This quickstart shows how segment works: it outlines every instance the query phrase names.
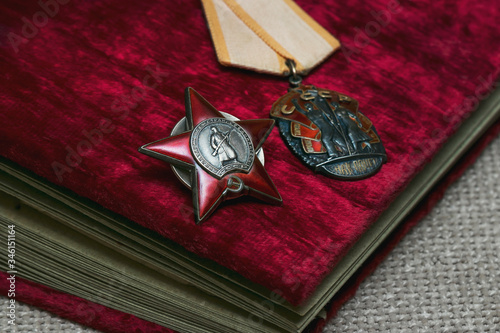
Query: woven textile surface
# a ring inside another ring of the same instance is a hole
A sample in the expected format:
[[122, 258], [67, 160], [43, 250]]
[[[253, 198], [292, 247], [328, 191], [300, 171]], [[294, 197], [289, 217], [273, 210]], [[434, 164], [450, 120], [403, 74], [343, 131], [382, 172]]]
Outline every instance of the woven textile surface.
[[[27, 33], [28, 19], [36, 20], [44, 11], [37, 0], [1, 1], [0, 11], [0, 123], [7, 124], [0, 132], [0, 155], [48, 180], [123, 216], [177, 243], [198, 256], [212, 260], [277, 293], [295, 306], [304, 302], [354, 243], [404, 188], [413, 177], [439, 150], [441, 146], [473, 109], [478, 99], [485, 97], [500, 72], [499, 0], [485, 4], [473, 0], [371, 1], [297, 1], [301, 7], [341, 41], [345, 49], [334, 54], [306, 78], [305, 83], [340, 91], [358, 100], [363, 113], [373, 121], [388, 154], [388, 161], [376, 176], [357, 182], [341, 182], [317, 175], [302, 164], [283, 143], [277, 130], [272, 131], [265, 143], [266, 168], [284, 200], [281, 208], [246, 198], [231, 201], [213, 213], [209, 222], [198, 227], [193, 223], [192, 194], [177, 179], [166, 163], [140, 154], [137, 150], [141, 145], [166, 137], [185, 112], [183, 93], [185, 86], [193, 87], [217, 108], [242, 119], [267, 118], [273, 101], [286, 92], [287, 80], [218, 65], [199, 0], [139, 1], [110, 0], [96, 1], [60, 1], [59, 14], [37, 32]], [[110, 323], [98, 329], [114, 333], [135, 332], [143, 323], [118, 328], [113, 323], [123, 323], [122, 314], [115, 313], [98, 322]], [[379, 20], [384, 12], [383, 28], [361, 45], [358, 30], [369, 29]], [[40, 299], [34, 291], [25, 302], [43, 306]], [[23, 32], [31, 39], [25, 43], [13, 38]], [[314, 265], [318, 253], [322, 253], [320, 265]]]
[[[477, 161], [460, 180], [449, 188], [444, 198], [423, 221], [416, 226], [390, 254], [387, 258], [361, 286], [357, 294], [343, 306], [337, 315], [324, 329], [324, 333], [343, 332], [495, 332], [500, 332], [500, 257], [500, 173], [497, 168], [500, 163], [500, 138], [496, 138]], [[17, 309], [17, 329], [10, 332], [98, 332], [57, 317], [34, 307], [20, 304]], [[1, 297], [0, 331], [9, 331], [6, 315], [7, 298]]]

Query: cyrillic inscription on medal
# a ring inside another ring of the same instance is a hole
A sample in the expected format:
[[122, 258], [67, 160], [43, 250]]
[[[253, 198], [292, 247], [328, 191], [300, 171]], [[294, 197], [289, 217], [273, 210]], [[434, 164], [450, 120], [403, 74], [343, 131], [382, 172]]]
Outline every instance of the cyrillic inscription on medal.
[[345, 177], [354, 178], [363, 177], [366, 175], [371, 174], [375, 172], [379, 169], [382, 162], [383, 162], [381, 157], [375, 157], [371, 158], [368, 158], [337, 163], [333, 163], [325, 165], [324, 168], [333, 175], [339, 177]]

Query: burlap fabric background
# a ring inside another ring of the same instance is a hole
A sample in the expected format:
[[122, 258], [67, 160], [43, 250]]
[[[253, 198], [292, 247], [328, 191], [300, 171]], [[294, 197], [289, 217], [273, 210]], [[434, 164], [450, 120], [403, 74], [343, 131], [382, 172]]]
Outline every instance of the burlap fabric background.
[[[460, 180], [449, 188], [445, 197], [422, 222], [412, 230], [377, 269], [361, 286], [355, 297], [345, 304], [338, 314], [325, 328], [324, 333], [344, 332], [500, 332], [500, 170], [500, 138], [496, 138], [479, 159], [464, 175]], [[60, 318], [31, 306], [19, 304], [16, 332], [98, 332]], [[1, 297], [0, 331], [8, 331], [6, 312], [7, 298]]]

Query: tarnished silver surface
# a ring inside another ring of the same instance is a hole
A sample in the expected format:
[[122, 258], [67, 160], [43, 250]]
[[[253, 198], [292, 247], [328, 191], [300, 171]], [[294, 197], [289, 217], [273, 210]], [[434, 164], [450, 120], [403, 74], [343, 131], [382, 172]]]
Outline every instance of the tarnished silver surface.
[[242, 127], [234, 122], [224, 118], [211, 118], [203, 121], [194, 128], [191, 135], [190, 144], [191, 151], [196, 161], [203, 169], [216, 178], [220, 179], [225, 175], [229, 173], [239, 171], [248, 173], [252, 167], [255, 156], [255, 151], [251, 139]]
[[[189, 171], [172, 165], [171, 166], [174, 173], [178, 178], [186, 187], [191, 188], [190, 173]], [[187, 131], [186, 118], [184, 117], [175, 125], [171, 133], [171, 136], [177, 135]], [[264, 153], [262, 149], [258, 149], [256, 153], [258, 158], [263, 166], [265, 162], [265, 158]], [[227, 119], [231, 121], [238, 121], [238, 118], [230, 114], [223, 112], [220, 113]]]

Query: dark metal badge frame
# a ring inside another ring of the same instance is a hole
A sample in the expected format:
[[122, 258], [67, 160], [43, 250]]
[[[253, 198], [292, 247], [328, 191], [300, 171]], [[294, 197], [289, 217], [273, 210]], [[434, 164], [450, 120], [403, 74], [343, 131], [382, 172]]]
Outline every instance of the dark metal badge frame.
[[310, 85], [302, 85], [292, 89], [272, 105], [271, 116], [277, 120], [279, 131], [286, 144], [301, 161], [316, 172], [330, 177], [347, 180], [354, 180], [366, 178], [376, 173], [387, 160], [386, 153], [379, 136], [372, 122], [358, 110], [358, 102], [344, 94]]

